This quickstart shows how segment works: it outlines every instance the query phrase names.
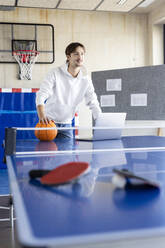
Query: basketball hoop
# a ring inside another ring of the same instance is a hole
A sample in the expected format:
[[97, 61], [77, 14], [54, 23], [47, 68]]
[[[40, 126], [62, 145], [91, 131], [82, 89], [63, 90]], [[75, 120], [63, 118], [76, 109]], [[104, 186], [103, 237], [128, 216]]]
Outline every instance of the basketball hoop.
[[31, 80], [32, 78], [32, 68], [36, 61], [39, 54], [39, 52], [35, 50], [15, 50], [14, 52], [13, 50], [13, 55], [17, 62], [18, 62], [20, 70], [19, 74], [20, 78], [20, 79], [24, 79]]

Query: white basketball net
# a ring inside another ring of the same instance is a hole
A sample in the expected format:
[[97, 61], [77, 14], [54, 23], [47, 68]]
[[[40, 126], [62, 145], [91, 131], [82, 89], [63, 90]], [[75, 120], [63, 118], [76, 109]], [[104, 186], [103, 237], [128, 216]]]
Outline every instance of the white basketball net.
[[36, 51], [24, 50], [20, 50], [18, 51], [14, 51], [13, 54], [14, 58], [15, 58], [19, 65], [20, 70], [19, 71], [19, 75], [21, 80], [25, 79], [27, 80], [31, 80], [32, 78], [32, 68], [36, 61], [39, 54], [40, 53]]

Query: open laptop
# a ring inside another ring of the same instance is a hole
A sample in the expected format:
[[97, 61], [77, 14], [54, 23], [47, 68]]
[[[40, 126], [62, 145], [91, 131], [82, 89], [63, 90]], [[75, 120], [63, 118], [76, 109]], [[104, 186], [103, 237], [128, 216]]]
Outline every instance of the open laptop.
[[[86, 135], [81, 135], [80, 133], [78, 140], [90, 141], [91, 140], [100, 140], [115, 139], [119, 139], [121, 138], [122, 130], [125, 124], [126, 114], [127, 113], [100, 113], [98, 117], [95, 121], [94, 126], [96, 129], [93, 129], [92, 135], [90, 135], [87, 137], [84, 136]], [[101, 128], [99, 129], [98, 130], [97, 128]], [[104, 129], [101, 129], [102, 127]]]

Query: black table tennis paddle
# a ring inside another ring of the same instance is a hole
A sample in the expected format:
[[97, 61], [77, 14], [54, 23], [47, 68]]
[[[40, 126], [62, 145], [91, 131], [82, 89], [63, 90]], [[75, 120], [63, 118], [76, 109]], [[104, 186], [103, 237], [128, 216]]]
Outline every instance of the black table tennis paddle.
[[[144, 188], [158, 188], [156, 189], [160, 188], [160, 185], [157, 183], [153, 181], [147, 179], [143, 177], [137, 175], [132, 172], [131, 172], [126, 169], [120, 169], [122, 170], [117, 169], [113, 169], [113, 172], [118, 175], [126, 179], [126, 181], [125, 185], [123, 183], [123, 186], [128, 185], [126, 186], [128, 186], [140, 188], [141, 187], [142, 189], [142, 185]], [[133, 181], [130, 181], [130, 179], [135, 179], [136, 181], [137, 182]]]
[[77, 179], [83, 174], [87, 172], [89, 168], [89, 164], [86, 162], [71, 162], [63, 164], [52, 170], [31, 170], [29, 173], [30, 178], [33, 179], [40, 178], [40, 180], [41, 184], [50, 186], [63, 184], [71, 182], [76, 179]]

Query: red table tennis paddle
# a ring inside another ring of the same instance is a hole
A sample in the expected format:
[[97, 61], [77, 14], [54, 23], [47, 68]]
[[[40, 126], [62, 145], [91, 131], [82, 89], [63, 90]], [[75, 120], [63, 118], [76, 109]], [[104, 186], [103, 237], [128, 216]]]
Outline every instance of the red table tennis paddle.
[[29, 175], [31, 179], [38, 178], [38, 177], [41, 178], [40, 181], [43, 185], [47, 185], [51, 186], [54, 185], [58, 185], [67, 183], [71, 182], [79, 177], [83, 174], [87, 172], [89, 168], [89, 164], [86, 162], [71, 162], [63, 164], [52, 170], [31, 170], [29, 173]]

